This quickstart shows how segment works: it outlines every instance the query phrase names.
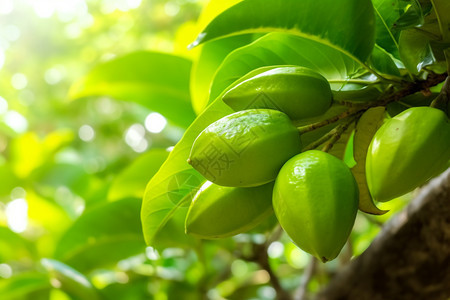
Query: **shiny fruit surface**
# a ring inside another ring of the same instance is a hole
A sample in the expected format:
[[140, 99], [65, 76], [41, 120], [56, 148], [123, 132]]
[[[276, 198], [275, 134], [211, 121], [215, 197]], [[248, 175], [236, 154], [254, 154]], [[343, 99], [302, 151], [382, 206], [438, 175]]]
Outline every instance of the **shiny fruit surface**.
[[300, 248], [324, 262], [334, 259], [339, 253], [346, 242], [353, 226], [358, 208], [358, 187], [350, 170], [342, 161], [327, 153], [316, 150], [312, 150], [296, 155], [285, 163], [276, 179], [273, 196], [273, 203], [274, 211], [282, 227], [295, 244]]
[[212, 184], [207, 187], [196, 195], [191, 204], [186, 219], [185, 227], [187, 233], [197, 237], [206, 239], [223, 238], [247, 231], [253, 228], [273, 212], [272, 205], [272, 194], [274, 182], [272, 182], [261, 186], [248, 188], [230, 187], [225, 187]]
[[450, 123], [444, 112], [435, 108], [425, 107], [413, 107], [399, 114], [382, 125], [376, 133], [369, 147], [366, 163], [366, 173], [369, 190], [373, 198], [378, 201], [388, 201], [411, 191], [447, 168], [450, 157]]
[[301, 151], [301, 142], [299, 132], [287, 115], [279, 111], [268, 109], [253, 109], [234, 113], [213, 123], [200, 133], [192, 146], [188, 162], [209, 181], [222, 186], [246, 187], [257, 186], [273, 181], [283, 164], [290, 158]]
[[332, 96], [330, 85], [326, 79], [318, 73], [308, 68], [296, 66], [283, 66], [263, 72], [241, 82], [226, 92], [222, 98], [224, 102], [236, 111], [252, 108], [267, 108], [279, 110], [287, 114], [291, 119], [296, 120], [314, 117], [321, 115], [331, 106]]

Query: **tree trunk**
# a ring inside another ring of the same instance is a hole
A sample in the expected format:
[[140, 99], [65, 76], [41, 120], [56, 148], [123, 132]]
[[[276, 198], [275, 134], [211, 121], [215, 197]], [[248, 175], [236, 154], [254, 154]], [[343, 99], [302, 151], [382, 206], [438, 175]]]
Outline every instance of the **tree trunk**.
[[338, 299], [353, 300], [391, 300], [413, 299], [418, 300], [446, 300], [450, 299], [450, 168], [421, 189], [418, 195], [406, 208], [387, 223], [368, 249], [336, 275], [327, 287], [319, 293], [317, 300], [334, 300]]

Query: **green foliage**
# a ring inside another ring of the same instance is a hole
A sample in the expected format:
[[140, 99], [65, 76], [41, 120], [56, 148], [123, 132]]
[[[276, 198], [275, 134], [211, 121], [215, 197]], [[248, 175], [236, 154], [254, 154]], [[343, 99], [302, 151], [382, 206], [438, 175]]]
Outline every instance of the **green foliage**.
[[178, 125], [186, 127], [191, 123], [195, 116], [192, 109], [189, 96], [189, 76], [191, 65], [190, 60], [171, 55], [153, 52], [136, 52], [120, 58], [98, 65], [83, 78], [72, 86], [68, 96], [74, 99], [89, 96], [109, 96], [121, 100], [137, 102], [154, 111], [159, 112]]
[[[195, 45], [226, 36], [252, 32], [269, 32], [278, 31], [285, 32], [315, 40], [327, 45], [332, 45], [340, 51], [350, 56], [354, 56], [363, 61], [367, 58], [373, 48], [374, 30], [374, 13], [370, 1], [323, 1], [319, 2], [310, 0], [299, 2], [294, 0], [281, 2], [274, 0], [269, 1], [263, 0], [251, 0], [239, 3], [218, 16], [208, 25], [193, 44]], [[261, 8], [256, 11], [254, 7]]]

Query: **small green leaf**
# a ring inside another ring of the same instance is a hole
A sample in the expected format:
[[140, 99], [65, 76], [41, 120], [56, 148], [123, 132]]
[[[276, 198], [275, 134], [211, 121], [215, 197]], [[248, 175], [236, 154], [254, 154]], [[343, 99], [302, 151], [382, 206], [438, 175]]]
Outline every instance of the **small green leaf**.
[[374, 49], [370, 58], [370, 63], [373, 67], [376, 70], [385, 75], [387, 74], [395, 76], [400, 77], [400, 73], [399, 70], [394, 62], [394, 61], [390, 54], [383, 49], [377, 45], [375, 45]]
[[351, 170], [357, 182], [359, 189], [359, 209], [364, 212], [376, 215], [381, 215], [386, 213], [389, 211], [378, 209], [375, 205], [368, 189], [365, 171], [366, 157], [370, 143], [377, 130], [381, 125], [384, 117], [385, 107], [374, 107], [365, 112], [358, 121], [355, 132], [354, 141], [354, 158], [357, 163]]
[[79, 300], [90, 299], [94, 300], [96, 299], [100, 299], [97, 290], [93, 286], [89, 280], [81, 273], [72, 268], [71, 267], [56, 260], [44, 258], [45, 259], [41, 259], [41, 263], [44, 267], [50, 274], [54, 278], [61, 284], [60, 288], [74, 298]]
[[399, 42], [400, 56], [405, 66], [410, 72], [414, 74], [418, 74], [422, 67], [434, 63], [434, 59], [429, 42], [429, 38], [425, 35], [415, 30], [411, 29], [401, 31]]
[[392, 27], [396, 21], [400, 18], [403, 10], [408, 3], [402, 1], [396, 0], [372, 0], [375, 12], [376, 20], [376, 43], [387, 51], [395, 56], [398, 56], [398, 45], [397, 40], [398, 36], [393, 32]]
[[136, 102], [152, 110], [160, 113], [177, 125], [187, 127], [195, 117], [191, 104], [189, 94], [189, 79], [191, 67], [191, 61], [183, 58], [163, 53], [140, 51], [97, 65], [84, 77], [73, 84], [69, 92], [69, 98], [76, 99], [91, 96], [109, 96], [119, 100]]
[[87, 211], [77, 219], [61, 238], [56, 248], [54, 256], [57, 259], [83, 272], [90, 269], [104, 266], [113, 265], [119, 260], [141, 253], [145, 250], [145, 244], [142, 235], [142, 229], [139, 218], [139, 213], [141, 205], [141, 199], [128, 198], [113, 202], [101, 204]]
[[271, 32], [276, 31], [289, 33], [317, 41], [323, 44], [331, 45], [347, 55], [356, 57], [361, 61], [365, 61], [372, 50], [374, 43], [375, 23], [373, 7], [370, 0], [342, 0], [338, 1], [330, 0], [304, 0], [300, 1], [294, 0], [247, 0], [233, 6], [216, 17], [200, 34], [192, 46], [212, 40], [228, 36], [246, 33]]
[[166, 149], [151, 149], [146, 153], [137, 158], [136, 160], [119, 174], [115, 178], [110, 188], [108, 195], [108, 200], [116, 200], [128, 197], [133, 197], [140, 198], [144, 195], [145, 187], [148, 182], [159, 169], [167, 157], [169, 153]]

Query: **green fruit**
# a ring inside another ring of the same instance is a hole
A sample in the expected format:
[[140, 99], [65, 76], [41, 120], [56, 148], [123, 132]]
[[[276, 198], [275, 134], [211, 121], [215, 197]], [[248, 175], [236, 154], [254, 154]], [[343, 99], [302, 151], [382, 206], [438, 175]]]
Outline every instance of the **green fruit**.
[[252, 109], [231, 114], [209, 125], [197, 138], [193, 144], [188, 162], [208, 180], [223, 186], [248, 187], [261, 185], [274, 180], [284, 162], [301, 151], [301, 142], [299, 133], [286, 114], [275, 110], [265, 109]]
[[366, 175], [369, 189], [373, 198], [378, 201], [387, 201], [402, 195], [421, 185], [444, 170], [450, 157], [450, 123], [444, 112], [435, 108], [425, 107], [415, 107], [406, 110], [383, 124], [376, 133], [368, 149], [366, 164]]
[[273, 197], [273, 203], [274, 211], [282, 227], [295, 244], [305, 251], [315, 256], [324, 262], [335, 259], [346, 242], [353, 226], [358, 208], [358, 190], [356, 182], [350, 170], [342, 161], [327, 153], [316, 150], [311, 150], [297, 155], [287, 161], [280, 171], [275, 183]]
[[273, 182], [258, 187], [246, 188], [224, 187], [212, 184], [197, 194], [190, 205], [185, 224], [186, 233], [202, 238], [210, 239], [227, 237], [248, 231], [257, 225], [272, 213], [272, 200]]
[[266, 108], [275, 109], [284, 112], [292, 119], [296, 120], [318, 116], [322, 114], [330, 107], [332, 100], [332, 95], [329, 83], [322, 75], [310, 69], [296, 66], [283, 66], [266, 71], [243, 81], [227, 91], [222, 98], [224, 102], [236, 111], [252, 108]]

